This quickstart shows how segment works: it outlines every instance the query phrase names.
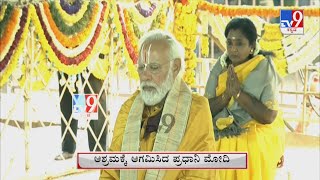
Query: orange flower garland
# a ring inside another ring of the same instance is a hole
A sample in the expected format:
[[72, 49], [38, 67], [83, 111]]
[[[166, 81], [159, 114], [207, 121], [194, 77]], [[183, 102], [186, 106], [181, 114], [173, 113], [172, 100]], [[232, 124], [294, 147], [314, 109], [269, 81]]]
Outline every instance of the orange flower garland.
[[205, 1], [201, 1], [198, 6], [198, 10], [207, 11], [214, 14], [220, 14], [224, 16], [240, 16], [244, 15], [251, 16], [256, 15], [262, 17], [279, 17], [280, 15], [280, 10], [283, 9], [295, 10], [296, 9], [302, 9], [304, 12], [304, 16], [315, 16], [319, 17], [320, 15], [320, 8], [316, 8], [312, 7], [313, 8], [293, 7], [260, 7], [254, 6], [256, 7], [248, 6], [241, 6], [243, 7], [235, 6], [229, 6], [217, 4], [213, 4]]
[[[21, 9], [17, 8], [14, 8], [13, 12], [11, 16], [11, 20], [8, 23], [2, 37], [0, 39], [1, 44], [0, 47], [0, 52], [1, 56], [6, 54], [7, 53], [3, 51], [6, 49], [7, 51], [9, 47], [7, 46], [11, 46], [12, 42], [13, 42], [15, 33], [18, 31], [19, 27], [19, 22], [18, 24], [21, 14], [22, 14]], [[1, 59], [2, 61], [2, 58]]]
[[127, 34], [123, 33], [125, 30], [123, 26], [122, 27], [123, 20], [120, 16], [121, 14], [119, 11], [118, 7], [115, 0], [111, 0], [110, 14], [112, 18], [111, 19], [113, 20], [111, 26], [112, 28], [114, 25], [114, 31], [118, 33], [119, 37], [119, 40], [118, 40], [120, 48], [122, 48], [122, 55], [125, 60], [126, 58], [126, 65], [128, 70], [128, 74], [129, 78], [131, 78], [135, 80], [139, 80], [139, 76], [135, 66], [134, 65], [134, 58], [133, 60], [130, 54], [132, 52], [128, 50], [127, 42], [127, 38], [123, 36], [127, 36]]
[[97, 18], [99, 6], [97, 2], [94, 8], [92, 18], [89, 23], [87, 27], [80, 33], [74, 36], [69, 37], [62, 33], [58, 28], [51, 16], [48, 2], [43, 2], [44, 12], [48, 21], [50, 25], [50, 27], [54, 33], [57, 39], [63, 46], [71, 48], [75, 47], [82, 43], [88, 38], [88, 34], [92, 31], [94, 24], [94, 19]]
[[31, 6], [32, 16], [32, 20], [34, 24], [35, 28], [40, 40], [41, 44], [43, 48], [47, 53], [48, 57], [60, 71], [64, 72], [70, 75], [72, 74], [76, 74], [82, 71], [87, 67], [91, 60], [95, 58], [101, 50], [101, 46], [103, 45], [103, 41], [106, 37], [105, 35], [106, 27], [105, 27], [107, 20], [105, 17], [105, 13], [110, 11], [106, 10], [109, 5], [103, 1], [101, 3], [103, 7], [101, 14], [99, 14], [100, 22], [96, 30], [94, 38], [91, 41], [89, 46], [75, 58], [69, 58], [57, 50], [57, 49], [52, 42], [49, 43], [47, 38], [51, 38], [48, 36], [47, 29], [43, 29], [43, 19], [37, 15], [40, 13], [39, 7]]
[[64, 10], [63, 9], [60, 4], [60, 0], [54, 0], [54, 4], [57, 10], [64, 22], [69, 25], [72, 25], [79, 21], [84, 15], [88, 8], [90, 1], [83, 1], [83, 5], [82, 3], [81, 7], [77, 13], [71, 15], [69, 14]]
[[123, 9], [123, 13], [126, 27], [127, 33], [128, 36], [134, 49], [134, 52], [137, 56], [138, 52], [138, 43], [139, 39], [136, 36], [134, 32], [133, 26], [131, 21], [130, 18], [129, 11], [128, 13], [127, 9]]
[[[24, 7], [23, 10], [21, 9], [18, 10], [20, 11], [24, 11], [25, 13], [23, 17], [21, 18], [18, 26], [20, 27], [16, 34], [22, 33], [20, 39], [15, 39], [15, 41], [18, 41], [16, 48], [12, 51], [14, 51], [10, 59], [10, 61], [0, 74], [0, 87], [2, 87], [8, 80], [12, 73], [16, 67], [16, 66], [25, 46], [25, 44], [27, 37], [28, 33], [28, 29], [30, 24], [31, 15], [30, 8], [26, 7]], [[21, 25], [24, 27], [21, 27], [19, 26]], [[24, 23], [22, 22], [25, 21]]]
[[[67, 56], [70, 57], [74, 57], [81, 53], [82, 52], [88, 47], [90, 42], [95, 35], [95, 30], [98, 26], [100, 16], [98, 16], [94, 19], [92, 20], [93, 22], [93, 27], [84, 29], [85, 30], [80, 33], [84, 33], [86, 34], [81, 37], [86, 37], [85, 41], [80, 44], [76, 47], [74, 48], [70, 48], [66, 47], [57, 40], [56, 36], [50, 27], [50, 25], [48, 19], [46, 14], [45, 16], [45, 12], [42, 5], [40, 3], [39, 8], [41, 17], [44, 23], [44, 27], [49, 34], [51, 38], [52, 43], [57, 47], [57, 49]], [[101, 13], [102, 9], [100, 6], [96, 13], [99, 14]], [[93, 29], [94, 29], [94, 30], [90, 30]]]

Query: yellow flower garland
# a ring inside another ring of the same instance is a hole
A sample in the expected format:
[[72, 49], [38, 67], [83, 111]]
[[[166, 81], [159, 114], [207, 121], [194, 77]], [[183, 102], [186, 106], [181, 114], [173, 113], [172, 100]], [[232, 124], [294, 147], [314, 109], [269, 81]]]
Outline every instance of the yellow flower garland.
[[131, 14], [132, 12], [133, 17], [132, 21], [136, 24], [142, 25], [141, 24], [145, 25], [146, 24], [150, 24], [157, 16], [161, 11], [161, 8], [158, 4], [152, 15], [148, 17], [145, 17], [140, 14], [136, 7], [132, 7], [127, 9]]
[[274, 65], [275, 63], [276, 70], [281, 77], [283, 77], [287, 75], [287, 61], [284, 55], [284, 51], [281, 39], [282, 41], [283, 36], [280, 30], [279, 25], [280, 24], [265, 24], [264, 27], [264, 34], [262, 35], [262, 39], [258, 42], [263, 50], [272, 51], [275, 53], [275, 57], [273, 59]]
[[[29, 27], [31, 16], [30, 7], [29, 5], [29, 9], [27, 17], [25, 26], [22, 32], [20, 41], [19, 42], [16, 49], [13, 54], [9, 64], [7, 66], [3, 71], [1, 74], [0, 79], [0, 87], [1, 87], [7, 82], [13, 71], [15, 69], [19, 59], [23, 52], [24, 46], [25, 48], [25, 43], [27, 38], [28, 32], [27, 30]], [[20, 11], [22, 11], [21, 8]]]
[[[63, 54], [69, 57], [75, 57], [86, 49], [90, 43], [91, 40], [94, 36], [96, 27], [98, 26], [100, 20], [100, 16], [99, 15], [102, 11], [102, 7], [98, 6], [97, 10], [94, 16], [92, 17], [94, 17], [88, 25], [83, 31], [76, 35], [71, 38], [68, 37], [61, 33], [58, 29], [49, 15], [45, 13], [43, 4], [39, 4], [39, 8], [41, 13], [43, 17], [47, 17], [48, 18], [43, 18], [43, 21], [47, 28], [47, 31], [52, 39], [52, 41], [59, 51]], [[69, 48], [68, 48], [64, 46], [63, 42], [73, 43], [79, 47]], [[77, 41], [73, 41], [74, 37], [75, 38], [80, 41], [81, 41], [81, 43]], [[45, 4], [46, 6], [49, 4]], [[50, 28], [55, 27], [52, 29]]]
[[208, 57], [209, 55], [209, 37], [204, 35], [202, 35], [201, 38], [201, 55], [204, 57]]
[[64, 11], [61, 6], [59, 0], [55, 0], [54, 2], [59, 14], [60, 14], [64, 22], [71, 26], [72, 25], [79, 21], [83, 16], [84, 14], [87, 10], [88, 6], [90, 2], [91, 1], [83, 1], [83, 3], [79, 11], [75, 14], [71, 15]]
[[283, 48], [281, 40], [279, 41], [275, 41], [271, 43], [273, 44], [270, 44], [270, 42], [266, 40], [262, 39], [259, 42], [260, 46], [261, 44], [262, 49], [269, 51], [278, 50]]
[[139, 39], [137, 37], [134, 32], [133, 25], [130, 19], [131, 19], [127, 10], [125, 9], [123, 9], [123, 12], [125, 24], [128, 35], [131, 43], [133, 47], [136, 54], [138, 54], [138, 43]]
[[7, 5], [2, 5], [0, 11], [0, 21], [2, 21], [4, 17], [7, 7]]
[[92, 47], [92, 51], [91, 52], [84, 61], [77, 65], [66, 65], [60, 62], [60, 61], [51, 47], [48, 43], [41, 26], [40, 22], [36, 13], [35, 7], [32, 4], [30, 10], [32, 14], [31, 18], [34, 24], [37, 35], [38, 34], [42, 47], [49, 54], [47, 54], [49, 58], [54, 64], [58, 69], [58, 70], [66, 73], [70, 75], [77, 74], [84, 70], [88, 65], [93, 57], [99, 54], [100, 48], [103, 44], [103, 41], [106, 37], [103, 36], [106, 26], [107, 19], [104, 19], [104, 22], [102, 22], [101, 31], [97, 40], [96, 44]]
[[111, 0], [111, 4], [115, 7], [112, 8], [112, 14], [114, 15], [113, 22], [115, 26], [115, 28], [119, 35], [119, 40], [121, 44], [123, 51], [123, 55], [126, 60], [128, 72], [128, 76], [133, 79], [136, 80], [140, 79], [136, 68], [134, 64], [133, 63], [132, 59], [130, 57], [129, 53], [126, 48], [125, 41], [125, 39], [122, 33], [122, 27], [119, 18], [119, 16], [116, 5], [116, 1], [115, 0]]
[[199, 2], [195, 0], [190, 2], [189, 5], [183, 5], [180, 3], [176, 3], [175, 6], [175, 13], [174, 11], [175, 16], [174, 27], [173, 31], [175, 36], [180, 43], [184, 46], [185, 50], [186, 72], [185, 70], [184, 79], [187, 84], [191, 85], [191, 86], [195, 84], [195, 73], [194, 68], [195, 68], [197, 64], [197, 60], [194, 51], [196, 47], [197, 19], [196, 11], [198, 3]]
[[249, 6], [240, 6], [242, 7], [234, 6], [229, 6], [217, 4], [213, 4], [205, 1], [201, 1], [199, 4], [198, 9], [204, 11], [208, 11], [211, 13], [216, 14], [220, 14], [224, 16], [240, 16], [244, 15], [251, 16], [256, 15], [262, 17], [279, 17], [280, 15], [280, 10], [283, 9], [294, 10], [298, 9], [302, 9], [304, 12], [304, 16], [315, 16], [319, 17], [320, 15], [320, 8], [312, 7], [305, 8], [303, 7], [263, 7], [253, 6], [255, 7]]
[[[88, 36], [93, 33], [93, 27], [96, 27], [97, 23], [95, 23], [100, 17], [99, 12], [101, 12], [101, 4], [97, 3], [95, 4], [94, 9], [92, 16], [92, 18], [87, 26], [84, 30], [73, 36], [68, 36], [61, 32], [55, 23], [50, 13], [49, 4], [46, 2], [44, 2], [39, 4], [39, 6], [44, 22], [47, 22], [46, 25], [53, 33], [49, 35], [53, 37], [53, 34], [56, 39], [65, 47], [73, 48], [80, 45], [84, 44], [84, 41], [88, 40]], [[109, 5], [108, 3], [107, 7], [107, 9]]]
[[167, 14], [168, 4], [163, 4], [160, 9], [160, 7], [159, 6], [160, 11], [157, 16], [156, 19], [153, 20], [152, 25], [150, 30], [159, 29], [165, 29], [166, 24], [167, 20]]

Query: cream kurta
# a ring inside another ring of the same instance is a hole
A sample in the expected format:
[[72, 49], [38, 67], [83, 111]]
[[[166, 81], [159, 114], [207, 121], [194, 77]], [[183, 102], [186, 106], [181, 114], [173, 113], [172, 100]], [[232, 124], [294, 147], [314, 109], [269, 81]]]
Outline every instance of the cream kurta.
[[[193, 94], [192, 97], [192, 102], [186, 131], [181, 143], [177, 151], [215, 151], [214, 144], [214, 138], [212, 120], [211, 114], [208, 103], [207, 99], [199, 95]], [[119, 112], [115, 126], [114, 131], [112, 143], [109, 151], [121, 151], [121, 147], [123, 139], [123, 136], [127, 121], [128, 116], [133, 102], [135, 98], [139, 93], [137, 92], [128, 100], [124, 103]], [[212, 170], [167, 170], [163, 180], [188, 179], [192, 180], [203, 179], [215, 179], [216, 171]], [[143, 139], [143, 134], [141, 133], [140, 137], [141, 141], [140, 144], [140, 151], [152, 151], [154, 142], [156, 137], [156, 132], [152, 132], [147, 138], [148, 139]], [[120, 170], [102, 170], [101, 172], [100, 179], [120, 179]], [[146, 170], [138, 170], [138, 180], [144, 180], [146, 172]], [[144, 131], [144, 125], [140, 131]]]

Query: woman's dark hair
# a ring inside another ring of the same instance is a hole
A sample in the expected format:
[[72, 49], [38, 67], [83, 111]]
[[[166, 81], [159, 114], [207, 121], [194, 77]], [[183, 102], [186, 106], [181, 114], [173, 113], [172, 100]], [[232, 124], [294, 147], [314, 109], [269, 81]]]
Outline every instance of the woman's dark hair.
[[[239, 29], [242, 33], [248, 40], [250, 45], [254, 46], [256, 42], [258, 36], [257, 34], [257, 30], [254, 24], [250, 19], [246, 18], [234, 18], [227, 24], [224, 34], [227, 39], [228, 33], [229, 35], [230, 30], [237, 30]], [[261, 54], [265, 56], [274, 56], [274, 53], [270, 51], [266, 51], [260, 50], [259, 54]], [[252, 55], [250, 55], [249, 58], [252, 58]]]

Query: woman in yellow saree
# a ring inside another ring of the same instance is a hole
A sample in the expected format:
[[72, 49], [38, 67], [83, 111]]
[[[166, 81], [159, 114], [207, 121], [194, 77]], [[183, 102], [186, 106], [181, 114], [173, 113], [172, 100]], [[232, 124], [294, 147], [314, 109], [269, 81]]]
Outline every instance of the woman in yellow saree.
[[220, 151], [235, 151], [248, 152], [248, 169], [242, 170], [220, 170], [220, 178], [224, 180], [274, 180], [276, 171], [277, 164], [284, 152], [284, 138], [285, 134], [284, 125], [281, 114], [277, 106], [277, 97], [279, 78], [276, 72], [271, 59], [273, 53], [260, 50], [257, 40], [257, 33], [254, 24], [247, 18], [234, 18], [228, 24], [225, 30], [225, 36], [227, 39], [227, 50], [219, 59], [211, 71], [206, 87], [205, 95], [209, 100], [214, 125], [215, 137], [217, 144], [216, 148]]

